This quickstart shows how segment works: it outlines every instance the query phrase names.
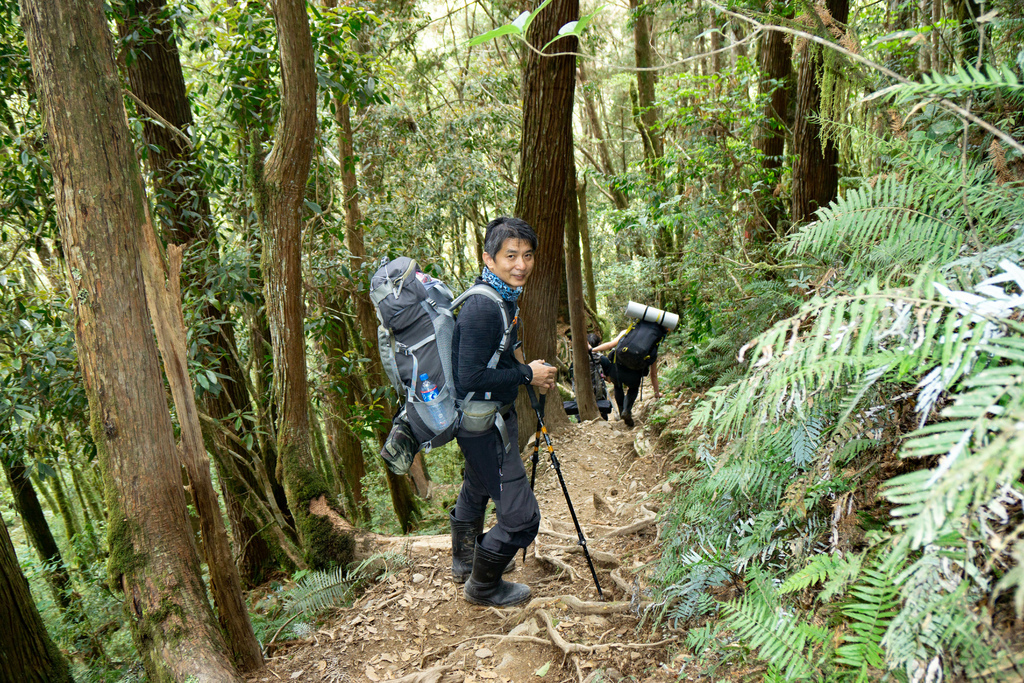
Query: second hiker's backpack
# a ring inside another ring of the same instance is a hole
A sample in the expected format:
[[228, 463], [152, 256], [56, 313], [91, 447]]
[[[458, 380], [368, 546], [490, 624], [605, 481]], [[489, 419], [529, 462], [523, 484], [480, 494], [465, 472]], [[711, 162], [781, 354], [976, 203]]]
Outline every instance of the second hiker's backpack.
[[635, 320], [630, 326], [618, 343], [615, 350], [615, 362], [623, 367], [631, 370], [643, 372], [652, 365], [659, 343], [666, 333], [662, 326], [645, 320]]
[[607, 400], [607, 388], [604, 376], [600, 362], [600, 355], [592, 352], [589, 352], [591, 378], [596, 400]]
[[[489, 285], [477, 284], [456, 298], [444, 283], [422, 272], [413, 259], [400, 257], [390, 261], [383, 260], [371, 279], [370, 297], [378, 316], [378, 347], [384, 370], [403, 403], [381, 455], [395, 474], [406, 474], [417, 451], [426, 450], [451, 442], [459, 428], [461, 413], [456, 403], [451, 364], [455, 311], [469, 296], [486, 295], [497, 303], [502, 316], [505, 330], [499, 347], [487, 366], [495, 368], [499, 356], [506, 349], [515, 318], [510, 322], [500, 295]], [[429, 405], [424, 402], [419, 391], [420, 377], [424, 373], [438, 389], [437, 398]], [[431, 406], [436, 406], [444, 419], [441, 424], [431, 424]]]

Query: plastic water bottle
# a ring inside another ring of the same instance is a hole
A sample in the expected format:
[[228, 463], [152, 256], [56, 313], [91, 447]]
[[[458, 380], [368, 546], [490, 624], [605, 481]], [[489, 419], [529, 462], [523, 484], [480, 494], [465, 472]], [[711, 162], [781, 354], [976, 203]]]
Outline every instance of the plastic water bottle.
[[430, 381], [427, 373], [422, 373], [419, 378], [421, 382], [420, 389], [420, 394], [424, 404], [427, 409], [427, 419], [433, 429], [439, 431], [447, 426], [446, 412], [440, 400], [438, 399], [439, 391], [436, 385]]

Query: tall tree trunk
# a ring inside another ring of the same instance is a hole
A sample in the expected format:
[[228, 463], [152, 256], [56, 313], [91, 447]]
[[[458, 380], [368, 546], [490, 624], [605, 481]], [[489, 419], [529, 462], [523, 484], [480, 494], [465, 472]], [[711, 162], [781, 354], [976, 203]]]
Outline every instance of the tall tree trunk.
[[587, 196], [587, 183], [585, 177], [577, 182], [576, 193], [579, 218], [578, 222], [581, 241], [587, 302], [591, 310], [596, 312], [597, 308], [596, 295], [596, 288], [593, 264], [591, 239], [590, 235]]
[[89, 401], [93, 436], [106, 479], [110, 517], [110, 582], [124, 592], [126, 615], [149, 677], [154, 680], [239, 681], [207, 599], [189, 523], [155, 344], [146, 310], [138, 247], [142, 239], [145, 196], [113, 61], [111, 39], [102, 6], [87, 0], [21, 0], [21, 16], [46, 123], [69, 290], [75, 305], [77, 350]]
[[[838, 148], [833, 140], [822, 142], [820, 124], [810, 119], [820, 113], [821, 93], [819, 78], [823, 63], [822, 48], [808, 41], [801, 51], [801, 61], [799, 70], [794, 139], [794, 151], [796, 155], [792, 176], [792, 221], [794, 225], [810, 220], [817, 209], [825, 206], [835, 198], [838, 190]], [[844, 25], [848, 16], [849, 0], [828, 0], [827, 6], [833, 21]]]
[[[568, 184], [574, 169], [572, 122], [575, 82], [575, 58], [571, 56], [543, 57], [531, 50], [527, 56], [523, 79], [523, 117], [519, 181], [515, 213], [535, 229], [539, 239], [535, 268], [522, 298], [521, 308], [524, 351], [527, 361], [539, 358], [553, 364], [558, 364], [556, 330], [560, 289], [564, 280], [562, 250], [564, 246], [564, 232], [570, 193], [574, 193], [574, 185]], [[531, 25], [527, 38], [538, 50], [555, 37], [560, 27], [579, 18], [579, 0], [555, 0]], [[517, 402], [521, 448], [536, 424], [524, 391]], [[554, 401], [549, 409], [548, 421], [550, 428], [559, 429], [569, 423], [560, 401]], [[564, 53], [576, 51], [578, 40], [573, 37], [560, 39], [546, 51]]]
[[[160, 203], [156, 212], [168, 242], [184, 245], [197, 240], [206, 243], [213, 236], [213, 221], [208, 198], [189, 135], [193, 119], [175, 39], [165, 0], [130, 0], [125, 5], [125, 14], [117, 24], [122, 40], [133, 40], [135, 57], [128, 62], [129, 80], [143, 117], [143, 137], [147, 145], [149, 165], [153, 172], [156, 193]], [[250, 401], [235, 342], [234, 323], [226, 306], [220, 311], [207, 300], [200, 315], [215, 322], [217, 333], [205, 340], [218, 363], [213, 369], [221, 379], [221, 391], [203, 393], [204, 412], [217, 420], [225, 420], [232, 414], [250, 407]], [[261, 526], [248, 517], [239, 501], [226, 500], [234, 531], [241, 553], [239, 565], [247, 582], [252, 584], [280, 565], [267, 541], [254, 531]], [[206, 442], [214, 451], [217, 462], [233, 457], [211, 426], [205, 425]], [[273, 490], [249, 489], [245, 482], [228, 481], [223, 488], [228, 496], [262, 493], [266, 500], [273, 496]], [[242, 420], [240, 429], [229, 423], [226, 427], [243, 439], [253, 430], [248, 421]], [[221, 478], [233, 479], [235, 469], [221, 467]], [[193, 269], [191, 279], [202, 276]]]
[[954, 0], [952, 6], [956, 17], [959, 36], [959, 44], [958, 65], [968, 64], [974, 66], [979, 66], [979, 54], [980, 36], [979, 25], [976, 20], [982, 14], [978, 0]]
[[575, 190], [577, 186], [574, 168], [569, 179], [571, 189], [565, 231], [565, 266], [570, 318], [575, 394], [580, 422], [591, 420], [599, 416], [590, 368], [590, 354], [587, 342], [587, 316], [583, 289], [581, 259], [579, 222], [580, 218]]
[[267, 310], [274, 360], [274, 389], [279, 408], [278, 449], [278, 478], [283, 484], [302, 547], [311, 568], [347, 563], [352, 557], [353, 539], [331, 522], [332, 493], [318, 471], [311, 451], [304, 329], [304, 296], [301, 266], [302, 222], [301, 215], [312, 155], [316, 125], [316, 86], [315, 61], [305, 2], [301, 0], [275, 0], [272, 4], [276, 21], [282, 73], [281, 112], [273, 148], [254, 187], [263, 236], [263, 264]]
[[[654, 69], [655, 35], [653, 31], [653, 6], [644, 0], [629, 0], [634, 19], [634, 43], [635, 63], [638, 70], [636, 80], [636, 98], [633, 102], [634, 121], [644, 143], [645, 163], [654, 194], [652, 203], [656, 206], [660, 204], [660, 188], [664, 175], [661, 163], [664, 153], [664, 142], [659, 126], [660, 111], [656, 106], [656, 89], [657, 73]], [[654, 240], [654, 251], [656, 256], [664, 260], [673, 249], [673, 236], [671, 230], [660, 222]]]
[[143, 230], [142, 264], [148, 305], [181, 431], [180, 453], [191, 484], [191, 494], [199, 515], [204, 553], [210, 575], [211, 590], [221, 626], [224, 631], [236, 665], [243, 671], [252, 671], [263, 667], [262, 649], [253, 632], [241, 587], [241, 583], [232, 555], [217, 495], [213, 485], [194, 394], [187, 368], [188, 363], [186, 335], [181, 306], [179, 283], [183, 249], [176, 244], [169, 247], [169, 264], [165, 267], [153, 225], [146, 225]]
[[717, 75], [722, 73], [722, 52], [718, 51], [722, 48], [723, 36], [721, 29], [722, 19], [718, 15], [717, 11], [711, 9], [711, 25], [710, 44], [712, 53], [711, 58], [711, 65], [712, 73]]
[[11, 539], [4, 524], [0, 521], [0, 622], [3, 626], [0, 631], [0, 680], [24, 683], [73, 683], [66, 660], [48, 635], [30, 591], [28, 583], [21, 571]]
[[147, 160], [152, 171], [158, 206], [156, 213], [167, 240], [177, 244], [185, 244], [196, 238], [209, 237], [212, 231], [210, 206], [206, 189], [196, 169], [196, 162], [189, 134], [193, 119], [173, 30], [165, 0], [127, 0], [124, 4], [125, 14], [117, 24], [121, 39], [129, 42], [127, 69], [132, 93], [143, 120], [143, 136], [147, 146]]
[[332, 458], [338, 463], [350, 514], [353, 520], [370, 520], [371, 512], [368, 499], [362, 485], [362, 479], [365, 475], [365, 466], [360, 439], [351, 428], [351, 421], [354, 417], [352, 409], [361, 390], [348, 362], [344, 357], [345, 352], [352, 349], [352, 341], [343, 320], [345, 306], [343, 301], [321, 301], [321, 307], [329, 321], [325, 329], [321, 345], [326, 361], [327, 380], [328, 388], [323, 398], [328, 448]]
[[[356, 160], [351, 122], [351, 113], [348, 104], [339, 102], [336, 107], [336, 115], [340, 133], [339, 142], [339, 155], [342, 161], [342, 183], [345, 203], [346, 243], [350, 256], [350, 271], [354, 280], [352, 291], [363, 352], [371, 360], [366, 382], [371, 386], [384, 386], [388, 384], [381, 364], [377, 347], [377, 322], [372, 303], [369, 297], [369, 280], [373, 271], [372, 264], [367, 261], [355, 168]], [[408, 478], [395, 476], [387, 470], [386, 476], [395, 512], [404, 531], [410, 530], [414, 519], [420, 516], [419, 503], [416, 499], [411, 482]], [[413, 464], [426, 480], [425, 468], [421, 454], [417, 454]], [[362, 461], [362, 451], [348, 450], [349, 457]], [[367, 403], [373, 400], [365, 392], [360, 398]], [[357, 470], [365, 470], [365, 463], [361, 462], [356, 465]]]
[[[595, 95], [600, 99], [600, 94], [597, 90], [597, 85], [588, 80], [584, 65], [582, 61], [578, 67], [578, 74], [580, 85], [580, 90], [584, 104], [584, 110], [592, 132], [596, 140], [602, 173], [609, 178], [614, 177], [617, 173], [612, 161], [611, 155], [595, 100]], [[617, 209], [622, 210], [628, 208], [628, 200], [624, 191], [613, 184], [609, 189], [613, 203]]]
[[[778, 173], [783, 166], [786, 131], [785, 121], [789, 104], [789, 82], [792, 70], [792, 48], [785, 34], [777, 31], [766, 31], [762, 37], [758, 58], [761, 76], [759, 87], [761, 97], [766, 98], [755, 146], [762, 154], [762, 164], [766, 175]], [[756, 220], [751, 230], [750, 238], [754, 243], [767, 244], [774, 239], [782, 213], [781, 205], [775, 197], [771, 187], [766, 187], [759, 199], [762, 220]]]
[[18, 457], [10, 463], [5, 458], [0, 458], [13, 497], [16, 510], [22, 521], [26, 537], [37, 553], [41, 561], [50, 567], [44, 574], [56, 602], [64, 612], [71, 607], [70, 596], [73, 589], [69, 573], [64, 563], [58, 546], [52, 534], [22, 459]]
[[634, 28], [634, 42], [635, 62], [637, 69], [637, 87], [642, 120], [650, 138], [655, 159], [659, 159], [664, 155], [663, 138], [658, 128], [659, 112], [655, 105], [655, 93], [657, 78], [657, 72], [653, 70], [655, 49], [653, 27], [653, 11], [644, 0], [630, 0], [630, 7], [635, 19]]
[[59, 468], [55, 467], [53, 475], [49, 478], [52, 484], [53, 492], [64, 527], [64, 533], [67, 541], [70, 565], [78, 569], [82, 566], [74, 548], [74, 538], [79, 532], [78, 523], [59, 472]]

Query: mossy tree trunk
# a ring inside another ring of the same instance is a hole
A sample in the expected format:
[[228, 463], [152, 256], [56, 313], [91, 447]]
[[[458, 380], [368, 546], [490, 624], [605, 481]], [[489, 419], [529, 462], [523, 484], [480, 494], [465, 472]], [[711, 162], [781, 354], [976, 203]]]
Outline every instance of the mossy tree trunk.
[[14, 501], [16, 511], [21, 519], [26, 536], [42, 562], [51, 568], [43, 573], [56, 601], [63, 612], [71, 607], [70, 597], [72, 590], [71, 579], [58, 547], [47, 522], [45, 516], [22, 459], [18, 457], [11, 462], [0, 458]]
[[[785, 34], [777, 31], [767, 31], [762, 35], [758, 57], [761, 76], [759, 91], [765, 103], [755, 145], [762, 155], [762, 167], [766, 175], [777, 181], [777, 176], [783, 167], [786, 136], [786, 118], [789, 105], [790, 82], [792, 69], [792, 47]], [[779, 222], [783, 215], [783, 206], [770, 188], [766, 188], [759, 199], [760, 215], [753, 224], [748, 235], [749, 240], [756, 244], [768, 244], [776, 238]]]
[[354, 544], [350, 535], [341, 533], [329, 518], [333, 497], [313, 458], [309, 421], [304, 326], [304, 296], [301, 265], [302, 212], [316, 129], [316, 80], [314, 54], [305, 3], [300, 0], [275, 0], [271, 5], [276, 19], [282, 78], [281, 109], [273, 148], [261, 170], [254, 175], [257, 211], [261, 222], [266, 305], [274, 360], [274, 389], [279, 411], [277, 436], [278, 478], [283, 484], [306, 560], [313, 569], [349, 562]]
[[4, 524], [0, 521], [0, 654], [0, 680], [24, 683], [73, 683], [66, 660], [48, 635], [30, 591], [28, 583], [21, 571], [11, 539]]
[[169, 262], [165, 267], [153, 225], [146, 225], [143, 230], [142, 262], [148, 305], [181, 431], [181, 441], [179, 453], [190, 483], [190, 491], [199, 515], [203, 554], [207, 562], [212, 593], [220, 622], [236, 665], [243, 671], [257, 670], [263, 666], [261, 647], [253, 632], [219, 504], [219, 500], [212, 483], [210, 464], [205, 447], [192, 385], [187, 370], [188, 360], [186, 334], [181, 307], [179, 283], [183, 249], [178, 245], [171, 245], [168, 250]]
[[[572, 117], [575, 87], [575, 58], [571, 56], [541, 56], [531, 50], [527, 54], [523, 78], [523, 120], [520, 150], [520, 177], [514, 214], [535, 228], [539, 240], [534, 269], [521, 300], [520, 308], [523, 349], [526, 361], [543, 359], [552, 364], [558, 365], [556, 330], [560, 291], [564, 281], [564, 233], [570, 193], [575, 195], [575, 186], [568, 181], [574, 176]], [[579, 0], [554, 0], [531, 24], [527, 38], [538, 50], [554, 38], [560, 27], [579, 18]], [[521, 391], [517, 403], [520, 449], [534, 430], [536, 419], [525, 393]], [[557, 430], [567, 425], [568, 421], [560, 400], [549, 403], [547, 420], [548, 427]], [[577, 50], [578, 40], [573, 37], [561, 40], [546, 49], [550, 53], [568, 53]]]
[[[122, 39], [130, 42], [133, 55], [129, 57], [127, 70], [132, 91], [143, 119], [143, 136], [159, 202], [155, 214], [167, 242], [182, 245], [194, 242], [207, 243], [213, 236], [213, 220], [207, 193], [189, 136], [193, 119], [174, 33], [165, 0], [128, 0], [117, 27]], [[266, 500], [273, 496], [272, 490], [263, 490], [236, 468], [223, 466], [226, 460], [234, 457], [225, 441], [209, 423], [203, 426], [205, 439], [220, 467], [220, 476], [227, 480], [223, 486], [235, 540], [241, 554], [238, 564], [244, 580], [253, 585], [282, 564], [269, 544], [256, 530], [266, 525], [257, 523], [235, 497], [259, 496]], [[206, 299], [201, 314], [203, 319], [215, 321], [212, 327], [217, 331], [204, 340], [217, 364], [213, 369], [221, 379], [219, 392], [203, 392], [203, 410], [243, 441], [253, 430], [250, 422], [228, 419], [252, 408], [235, 338], [234, 322], [226, 305], [220, 310]], [[206, 258], [194, 261], [186, 278], [201, 280]], [[259, 443], [253, 434], [252, 443]]]
[[126, 617], [148, 675], [154, 681], [180, 681], [200, 677], [205, 681], [239, 681], [207, 598], [186, 509], [173, 433], [145, 298], [139, 255], [146, 199], [113, 60], [112, 41], [102, 6], [87, 0], [21, 0], [21, 20], [31, 57], [34, 79], [45, 113], [60, 231], [70, 294], [74, 302], [76, 342], [90, 409], [92, 431], [108, 490], [110, 558], [108, 575], [112, 586], [124, 592]]
[[[801, 52], [797, 90], [796, 113], [794, 136], [794, 152], [796, 156], [792, 172], [792, 205], [791, 216], [793, 225], [808, 221], [818, 209], [827, 205], [837, 196], [839, 175], [839, 151], [834, 139], [822, 140], [821, 124], [813, 120], [821, 111], [821, 88], [819, 79], [823, 68], [823, 48], [807, 40]], [[849, 11], [849, 0], [828, 0], [827, 5], [832, 21], [845, 25]]]
[[[377, 346], [377, 321], [369, 294], [369, 280], [374, 269], [367, 259], [359, 200], [356, 170], [356, 158], [351, 121], [351, 111], [348, 103], [338, 101], [336, 105], [336, 120], [339, 130], [339, 156], [341, 160], [346, 232], [345, 241], [350, 257], [349, 269], [354, 279], [351, 289], [363, 351], [370, 360], [367, 381], [369, 386], [386, 386], [388, 382], [383, 371]], [[387, 472], [387, 479], [394, 509], [404, 531], [410, 530], [414, 520], [420, 517], [419, 503], [416, 499], [410, 477], [396, 477]], [[357, 450], [349, 447], [343, 451], [352, 461], [349, 466], [355, 468], [354, 473], [345, 475], [350, 481], [358, 471], [365, 471], [361, 448]], [[420, 453], [412, 464], [422, 481], [427, 481], [425, 465]], [[360, 398], [365, 404], [372, 400], [368, 392], [361, 392]]]
[[589, 225], [589, 217], [587, 195], [587, 182], [585, 177], [578, 181], [576, 189], [578, 212], [578, 222], [582, 252], [582, 260], [587, 302], [591, 311], [597, 312], [596, 294], [596, 286], [593, 265], [592, 246]]

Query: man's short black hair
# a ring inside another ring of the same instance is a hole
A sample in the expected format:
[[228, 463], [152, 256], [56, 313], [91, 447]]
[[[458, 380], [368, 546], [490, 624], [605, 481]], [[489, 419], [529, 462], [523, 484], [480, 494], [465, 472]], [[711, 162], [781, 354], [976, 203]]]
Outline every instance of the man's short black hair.
[[500, 216], [494, 219], [487, 225], [484, 242], [484, 251], [495, 259], [507, 239], [516, 239], [526, 241], [530, 244], [531, 249], [536, 250], [538, 242], [537, 235], [531, 226], [523, 220], [515, 217]]
[[588, 344], [593, 347], [600, 345], [601, 341], [601, 336], [596, 333], [589, 333], [587, 336]]

